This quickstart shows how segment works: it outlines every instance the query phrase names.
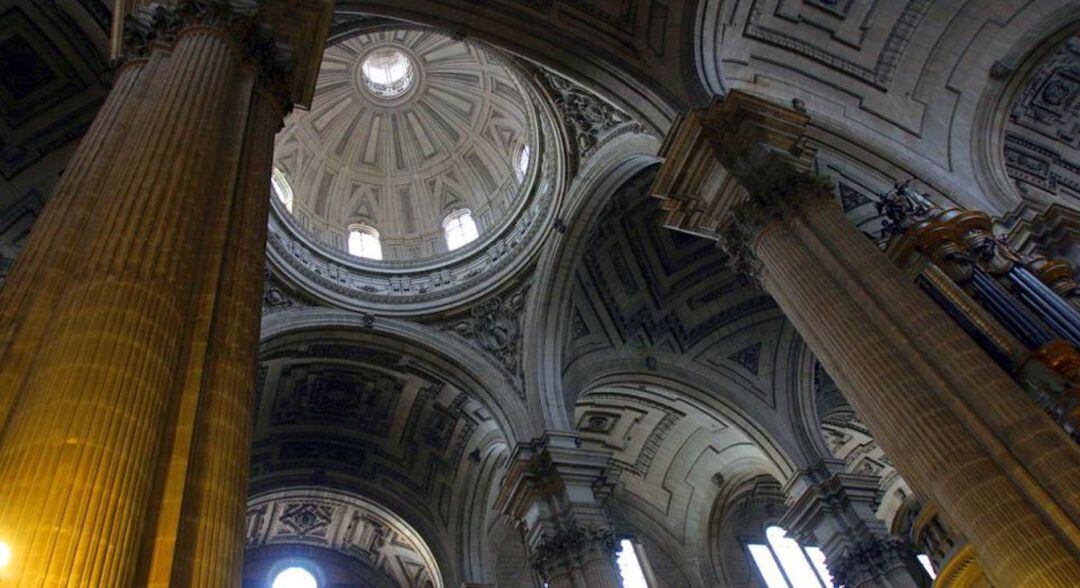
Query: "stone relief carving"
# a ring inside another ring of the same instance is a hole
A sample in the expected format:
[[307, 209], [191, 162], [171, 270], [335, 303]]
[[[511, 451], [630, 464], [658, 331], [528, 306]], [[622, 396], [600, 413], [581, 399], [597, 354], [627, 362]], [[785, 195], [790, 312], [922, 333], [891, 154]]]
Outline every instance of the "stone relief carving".
[[311, 536], [324, 537], [326, 529], [331, 522], [334, 514], [333, 506], [302, 502], [300, 503], [290, 503], [286, 505], [278, 520], [284, 528], [298, 536]]
[[631, 117], [580, 86], [551, 72], [540, 69], [541, 78], [551, 94], [552, 100], [572, 137], [579, 160], [586, 160], [618, 126], [626, 125], [640, 131], [641, 126], [634, 123]]
[[419, 534], [394, 515], [361, 499], [332, 492], [298, 490], [280, 492], [254, 499], [247, 507], [245, 546], [248, 551], [268, 545], [312, 545], [336, 551], [371, 566], [404, 588], [442, 587], [441, 576], [435, 559]]
[[521, 362], [522, 315], [524, 311], [528, 283], [512, 292], [491, 298], [474, 306], [466, 318], [455, 320], [441, 328], [445, 331], [450, 331], [464, 338], [494, 356], [498, 361], [513, 377], [515, 382], [520, 382]]
[[1064, 194], [1080, 197], [1080, 93], [1080, 36], [1069, 39], [1039, 66], [1011, 107], [1005, 137], [1004, 155], [1007, 172], [1021, 190], [1035, 188], [1053, 195]]
[[280, 312], [300, 310], [311, 307], [317, 306], [304, 297], [293, 292], [286, 288], [267, 270], [264, 274], [264, 290], [262, 302], [262, 316]]

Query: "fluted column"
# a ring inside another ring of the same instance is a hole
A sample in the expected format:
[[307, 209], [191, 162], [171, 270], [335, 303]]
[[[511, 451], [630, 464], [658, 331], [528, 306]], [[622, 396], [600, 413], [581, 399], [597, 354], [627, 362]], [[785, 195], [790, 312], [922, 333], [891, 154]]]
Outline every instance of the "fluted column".
[[[939, 506], [970, 541], [992, 583], [1003, 586], [1076, 586], [1080, 581], [1080, 450], [940, 309], [919, 290], [844, 216], [829, 187], [804, 171], [813, 155], [802, 137], [806, 116], [735, 92], [725, 103], [687, 119], [667, 142], [665, 163], [653, 192], [671, 199], [669, 223], [706, 235], [711, 230], [760, 279], [915, 491]], [[697, 166], [706, 157], [714, 157], [715, 182]]]
[[1, 295], [0, 323], [0, 538], [13, 548], [3, 586], [130, 586], [150, 583], [191, 586], [234, 586], [239, 580], [250, 421], [272, 143], [291, 95], [278, 42], [250, 7], [237, 11], [224, 1], [184, 0], [135, 18], [128, 47], [139, 55], [120, 70], [115, 87], [79, 149]]
[[0, 287], [0, 424], [5, 421], [38, 343], [42, 338], [51, 315], [41, 310], [53, 308], [76, 264], [80, 261], [90, 216], [106, 193], [100, 188], [106, 171], [116, 158], [121, 142], [114, 139], [131, 131], [137, 104], [142, 100], [161, 59], [133, 59], [120, 67], [114, 77], [112, 89], [69, 163], [34, 228], [6, 282], [16, 285]]
[[843, 460], [826, 459], [794, 476], [787, 484], [786, 492], [790, 497], [789, 509], [780, 524], [801, 542], [815, 544], [822, 549], [835, 584], [853, 588], [885, 587], [898, 588], [924, 588], [929, 586], [929, 579], [919, 566], [910, 548], [900, 538], [890, 537], [883, 523], [875, 517], [878, 488], [878, 477], [845, 472]]
[[[977, 421], [963, 401], [966, 390], [979, 395], [983, 402], [1012, 410], [1012, 422], [1000, 429], [1001, 433], [1052, 439], [1058, 431], [1014, 386], [939, 309], [908, 282], [850, 222], [832, 200], [820, 199], [805, 204], [798, 214], [765, 227], [754, 241], [754, 251], [764, 267], [764, 285], [802, 334], [905, 477], [920, 492], [931, 496], [970, 539], [993, 582], [1003, 585], [1074, 585], [1080, 578], [1080, 561], [1076, 556], [1076, 524], [1057, 509], [1059, 499], [1076, 506], [1076, 494], [1071, 490], [1061, 493], [1033, 481], [1018, 459], [987, 436], [986, 424]], [[1078, 476], [1076, 446], [1061, 434], [1057, 445], [1046, 447], [1042, 457], [1074, 475]], [[951, 389], [946, 370], [966, 378], [964, 391]]]

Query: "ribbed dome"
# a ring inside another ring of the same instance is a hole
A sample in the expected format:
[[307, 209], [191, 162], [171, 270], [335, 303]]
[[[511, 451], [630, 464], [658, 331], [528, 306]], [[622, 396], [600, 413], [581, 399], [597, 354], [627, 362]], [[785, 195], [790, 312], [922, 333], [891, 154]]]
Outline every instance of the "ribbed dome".
[[469, 209], [482, 236], [513, 210], [523, 172], [517, 168], [530, 137], [527, 101], [512, 74], [487, 49], [434, 32], [408, 29], [376, 32], [350, 38], [326, 48], [311, 111], [291, 114], [277, 140], [275, 165], [293, 188], [292, 212], [304, 230], [333, 249], [345, 250], [349, 228], [361, 224], [377, 230], [386, 260], [418, 260], [447, 252], [442, 222], [451, 212]]

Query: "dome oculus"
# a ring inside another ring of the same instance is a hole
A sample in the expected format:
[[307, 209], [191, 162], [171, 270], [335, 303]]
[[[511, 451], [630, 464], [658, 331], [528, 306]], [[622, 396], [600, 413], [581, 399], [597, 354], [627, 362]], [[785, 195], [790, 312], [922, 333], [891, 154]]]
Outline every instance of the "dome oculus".
[[385, 98], [393, 98], [403, 94], [411, 87], [414, 77], [413, 67], [410, 60], [402, 51], [392, 48], [374, 50], [362, 63], [361, 70], [368, 89], [378, 96]]

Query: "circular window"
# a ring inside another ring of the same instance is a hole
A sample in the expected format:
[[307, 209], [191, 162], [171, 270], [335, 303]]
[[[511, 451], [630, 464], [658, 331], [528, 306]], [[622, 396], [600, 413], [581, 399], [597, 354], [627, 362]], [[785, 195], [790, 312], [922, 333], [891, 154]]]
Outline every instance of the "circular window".
[[402, 51], [391, 48], [375, 50], [365, 59], [361, 67], [363, 76], [369, 90], [380, 97], [389, 98], [400, 96], [408, 90], [414, 79], [412, 62]]
[[302, 567], [296, 566], [292, 566], [284, 569], [275, 575], [272, 584], [272, 588], [318, 588], [318, 583], [314, 575], [308, 570]]

